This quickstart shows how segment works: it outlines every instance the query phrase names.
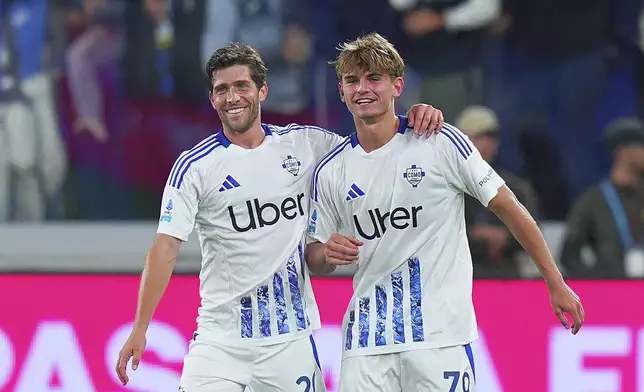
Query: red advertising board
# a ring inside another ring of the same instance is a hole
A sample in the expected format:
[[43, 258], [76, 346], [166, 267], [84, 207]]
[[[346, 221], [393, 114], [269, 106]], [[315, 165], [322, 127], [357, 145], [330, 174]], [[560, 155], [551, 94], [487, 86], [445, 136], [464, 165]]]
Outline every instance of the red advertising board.
[[[148, 347], [142, 364], [136, 372], [131, 372], [131, 383], [127, 389], [121, 387], [113, 371], [116, 356], [129, 331], [133, 318], [139, 278], [130, 276], [77, 276], [7, 275], [0, 278], [0, 391], [31, 392], [59, 391], [80, 392], [109, 392], [126, 391], [175, 392], [187, 343], [195, 328], [196, 310], [199, 304], [197, 278], [190, 276], [174, 277], [157, 313], [148, 335]], [[576, 337], [564, 330], [552, 314], [544, 285], [537, 281], [476, 281], [474, 295], [481, 336], [474, 346], [478, 392], [644, 392], [644, 307], [640, 301], [644, 296], [644, 281], [573, 282], [572, 286], [582, 298], [586, 312], [586, 325]], [[336, 391], [335, 382], [339, 373], [342, 335], [339, 326], [352, 289], [350, 279], [317, 279], [314, 284], [324, 326], [315, 336], [329, 391]]]

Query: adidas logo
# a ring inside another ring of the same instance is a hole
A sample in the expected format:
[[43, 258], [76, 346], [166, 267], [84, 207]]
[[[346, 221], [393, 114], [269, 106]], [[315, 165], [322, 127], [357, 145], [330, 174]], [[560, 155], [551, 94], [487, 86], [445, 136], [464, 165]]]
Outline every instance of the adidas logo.
[[228, 175], [222, 185], [223, 186], [219, 188], [219, 192], [223, 192], [234, 188], [240, 187], [240, 185], [232, 176]]
[[348, 192], [348, 196], [346, 197], [346, 201], [354, 200], [355, 199], [365, 195], [365, 194], [354, 182]]

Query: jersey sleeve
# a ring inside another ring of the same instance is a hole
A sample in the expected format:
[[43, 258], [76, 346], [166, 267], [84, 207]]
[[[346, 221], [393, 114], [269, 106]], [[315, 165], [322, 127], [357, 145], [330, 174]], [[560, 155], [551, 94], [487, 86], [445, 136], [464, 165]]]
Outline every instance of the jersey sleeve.
[[183, 241], [187, 241], [194, 227], [199, 204], [199, 176], [195, 169], [190, 167], [186, 168], [182, 163], [182, 156], [175, 163], [171, 172], [163, 193], [159, 223], [157, 233], [170, 235]]
[[478, 150], [464, 133], [451, 125], [445, 124], [438, 137], [438, 147], [442, 153], [443, 160], [442, 165], [447, 182], [457, 189], [479, 200], [481, 204], [487, 207], [489, 203], [497, 194], [499, 188], [506, 183], [483, 158]]
[[330, 151], [341, 143], [345, 138], [323, 128], [307, 125], [306, 128], [307, 136], [312, 143], [313, 150], [315, 155], [315, 160], [316, 162], [320, 160]]
[[319, 172], [317, 168], [312, 181], [311, 197], [308, 232], [308, 242], [327, 242], [331, 235], [340, 231], [340, 218], [333, 196], [331, 178], [325, 175], [329, 171]]

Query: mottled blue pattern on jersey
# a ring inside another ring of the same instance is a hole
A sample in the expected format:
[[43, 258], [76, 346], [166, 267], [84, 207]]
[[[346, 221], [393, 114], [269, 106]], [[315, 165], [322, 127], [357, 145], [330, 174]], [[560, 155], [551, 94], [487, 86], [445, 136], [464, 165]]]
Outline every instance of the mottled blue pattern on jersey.
[[385, 287], [381, 285], [376, 285], [376, 311], [377, 315], [375, 337], [375, 342], [376, 346], [386, 345], [386, 337], [385, 333], [386, 329], [387, 303], [387, 296]]
[[[298, 254], [300, 262], [302, 278], [303, 278], [304, 283], [306, 283], [305, 268], [306, 268], [304, 256], [304, 245], [303, 241], [300, 241], [298, 245]], [[303, 304], [304, 308], [305, 312], [304, 312], [306, 319], [306, 326], [310, 325], [310, 322], [308, 313], [309, 313], [306, 309], [306, 303]]]
[[363, 297], [359, 299], [359, 322], [358, 326], [359, 334], [359, 347], [367, 347], [369, 338], [369, 325], [370, 297]]
[[409, 271], [410, 275], [410, 306], [411, 316], [412, 336], [414, 342], [424, 341], [423, 319], [422, 308], [422, 296], [421, 281], [420, 260], [416, 257], [408, 260]]
[[275, 309], [277, 320], [277, 325], [278, 333], [281, 334], [289, 333], [288, 315], [286, 307], [284, 287], [282, 273], [283, 272], [279, 271], [273, 275], [273, 290], [275, 302]]
[[305, 269], [304, 250], [304, 246], [302, 241], [300, 241], [298, 245], [298, 254], [301, 265], [301, 270], [302, 278], [305, 278]]
[[352, 310], [349, 313], [349, 321], [347, 327], [346, 337], [345, 348], [346, 350], [350, 350], [352, 348], [353, 332], [353, 328], [355, 321], [355, 312], [356, 311]]
[[270, 319], [269, 296], [268, 285], [262, 285], [257, 287], [258, 312], [259, 320], [259, 330], [262, 337], [271, 336]]
[[253, 334], [253, 325], [252, 304], [251, 297], [243, 297], [240, 299], [241, 311], [241, 338], [251, 338]]
[[287, 264], [287, 267], [289, 286], [291, 297], [291, 302], [292, 302], [296, 318], [296, 325], [298, 331], [304, 330], [307, 327], [305, 318], [301, 293], [299, 285], [299, 280], [298, 273], [295, 262], [295, 256], [291, 255]]
[[405, 342], [404, 319], [403, 312], [403, 281], [401, 272], [398, 271], [391, 274], [391, 280], [393, 292], [393, 321], [394, 343], [399, 344]]

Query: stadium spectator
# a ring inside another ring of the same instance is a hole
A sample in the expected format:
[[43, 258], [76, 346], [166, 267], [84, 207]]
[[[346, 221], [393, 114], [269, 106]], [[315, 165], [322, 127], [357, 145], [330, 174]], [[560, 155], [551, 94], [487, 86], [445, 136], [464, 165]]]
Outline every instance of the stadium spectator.
[[567, 221], [568, 225], [560, 262], [568, 269], [568, 276], [594, 278], [644, 278], [644, 125], [639, 119], [625, 118], [616, 120], [606, 131], [606, 143], [613, 156], [613, 163], [609, 178], [584, 193], [574, 204]]
[[526, 116], [545, 115], [548, 120], [547, 130], [551, 139], [556, 141], [568, 187], [559, 192], [563, 203], [571, 200], [599, 178], [600, 174], [594, 155], [597, 139], [593, 137], [594, 116], [605, 88], [608, 72], [606, 61], [611, 47], [617, 2], [606, 0], [548, 0], [534, 1], [504, 0], [504, 13], [499, 30], [503, 36], [502, 77], [495, 96], [499, 99], [488, 103], [497, 113], [503, 126], [499, 156], [501, 166], [514, 172], [520, 172], [523, 168], [523, 158], [518, 147], [517, 135], [512, 132]]
[[[236, 40], [250, 45], [258, 49], [271, 72], [268, 81], [271, 91], [267, 99], [262, 105], [262, 109], [268, 114], [267, 121], [281, 123], [285, 121], [309, 121], [301, 118], [293, 119], [293, 115], [300, 115], [309, 111], [311, 102], [310, 63], [312, 48], [307, 20], [308, 15], [302, 1], [294, 0], [259, 0], [250, 2], [236, 2], [234, 18], [237, 22], [232, 31], [225, 34]], [[217, 47], [210, 47], [207, 52], [211, 52]], [[220, 12], [213, 6], [211, 12]], [[208, 27], [213, 28], [212, 21]]]
[[59, 131], [58, 121], [53, 99], [51, 66], [47, 54], [50, 23], [49, 3], [45, 1], [3, 0], [0, 4], [0, 146], [0, 221], [9, 219], [22, 220], [42, 220], [46, 217], [48, 202], [58, 195], [66, 174], [66, 157]]
[[128, 98], [173, 98], [180, 101], [195, 102], [206, 102], [203, 87], [201, 56], [201, 39], [204, 29], [206, 4], [205, 0], [188, 1], [184, 0], [169, 2], [162, 0], [146, 0], [142, 2], [127, 2], [126, 15], [125, 43], [123, 51], [123, 67], [124, 85]]
[[501, 0], [389, 0], [390, 4], [401, 13], [403, 35], [400, 46], [402, 55], [407, 61], [409, 67], [421, 76], [419, 99], [424, 102], [430, 102], [443, 110], [447, 122], [453, 121], [456, 115], [467, 106], [482, 103], [483, 97], [483, 51], [487, 27], [500, 16]]
[[[336, 56], [338, 43], [349, 41], [367, 32], [377, 32], [399, 47], [400, 29], [397, 12], [392, 8], [388, 0], [355, 0], [351, 1], [335, 0], [309, 0], [308, 6], [314, 14], [312, 21], [316, 62], [315, 72], [316, 88], [316, 122], [335, 128], [338, 133], [345, 136], [353, 133], [355, 129], [352, 115], [346, 110], [346, 106], [337, 99], [338, 80], [334, 68], [328, 65], [328, 61]], [[401, 112], [407, 109], [419, 98], [415, 95], [405, 92], [397, 103]], [[408, 82], [406, 86], [411, 91], [413, 86]]]
[[[521, 245], [515, 240], [509, 231], [497, 216], [477, 200], [470, 196], [466, 196], [466, 221], [469, 243], [475, 268], [475, 274], [480, 277], [499, 276], [516, 277], [518, 273], [517, 255], [524, 252]], [[495, 113], [489, 108], [482, 106], [470, 106], [459, 114], [455, 123], [456, 127], [466, 134], [477, 148], [484, 159], [494, 168], [498, 149], [499, 124]], [[532, 215], [536, 216], [538, 203], [534, 190], [529, 182], [503, 169], [497, 171], [524, 206], [529, 210]]]
[[66, 52], [66, 60], [68, 69], [67, 78], [77, 117], [74, 123], [74, 127], [77, 132], [87, 131], [98, 141], [103, 142], [109, 137], [103, 113], [103, 93], [101, 89], [99, 75], [99, 68], [109, 65], [116, 65], [118, 53], [119, 26], [122, 21], [123, 5], [122, 1], [116, 0], [107, 1], [101, 0], [84, 0], [75, 2], [75, 7], [71, 9], [68, 15], [69, 24], [76, 29], [84, 27], [84, 31], [71, 43]]
[[543, 116], [525, 117], [522, 122], [516, 126], [516, 130], [504, 131], [504, 134], [508, 132], [515, 132], [519, 139], [519, 144], [525, 160], [525, 166], [522, 174], [533, 186], [539, 202], [539, 217], [543, 220], [552, 220], [559, 221], [564, 220], [568, 212], [568, 204], [563, 201], [561, 195], [561, 190], [566, 189], [567, 183], [561, 171], [561, 161], [558, 151], [558, 146], [548, 135], [546, 130], [548, 126], [547, 119]]

